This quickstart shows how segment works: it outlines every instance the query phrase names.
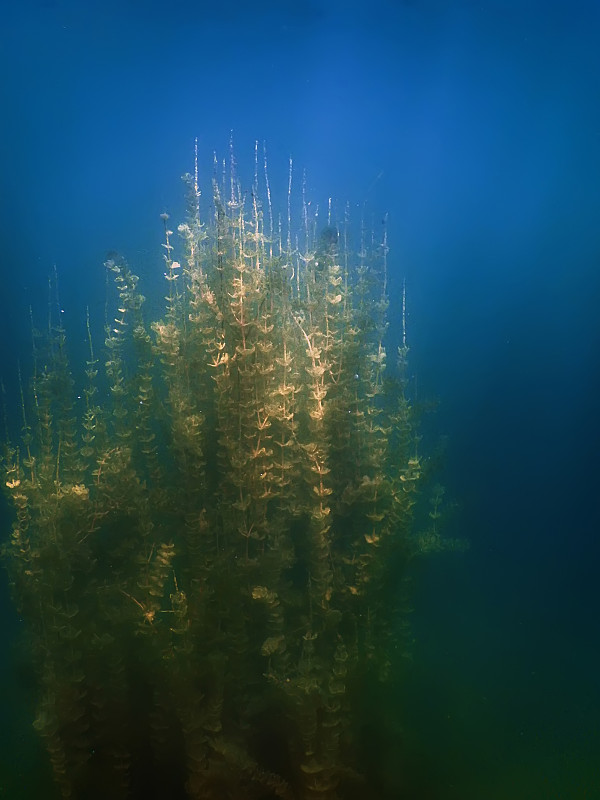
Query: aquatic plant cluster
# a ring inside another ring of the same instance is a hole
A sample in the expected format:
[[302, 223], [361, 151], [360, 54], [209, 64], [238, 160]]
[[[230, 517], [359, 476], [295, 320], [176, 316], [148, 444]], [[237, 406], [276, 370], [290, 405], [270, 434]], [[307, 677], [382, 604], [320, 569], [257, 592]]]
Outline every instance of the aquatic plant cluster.
[[196, 162], [194, 174], [185, 176], [189, 212], [176, 237], [163, 214], [166, 305], [162, 321], [147, 323], [138, 278], [120, 256], [105, 262], [116, 288], [114, 310], [108, 314], [102, 359], [88, 319], [89, 349], [83, 391], [75, 391], [62, 321], [51, 317], [46, 335], [34, 337], [34, 376], [21, 392], [22, 428], [18, 445], [5, 445], [3, 482], [17, 514], [5, 553], [14, 598], [25, 625], [40, 690], [35, 725], [45, 743], [62, 798], [162, 798], [322, 800], [365, 796], [368, 767], [361, 755], [360, 709], [366, 686], [393, 678], [393, 664], [406, 647], [407, 579], [413, 557], [444, 546], [437, 530], [439, 495], [426, 525], [415, 531], [414, 510], [423, 468], [405, 372], [408, 349], [403, 328], [394, 378], [386, 374], [387, 233], [376, 236], [363, 221], [353, 233], [347, 208], [337, 220], [329, 207], [321, 223], [301, 193], [297, 225], [292, 212], [291, 167], [287, 214], [274, 215], [266, 162], [256, 149], [254, 185], [246, 195], [240, 187], [233, 155], [226, 169], [216, 166], [210, 210], [203, 210]]

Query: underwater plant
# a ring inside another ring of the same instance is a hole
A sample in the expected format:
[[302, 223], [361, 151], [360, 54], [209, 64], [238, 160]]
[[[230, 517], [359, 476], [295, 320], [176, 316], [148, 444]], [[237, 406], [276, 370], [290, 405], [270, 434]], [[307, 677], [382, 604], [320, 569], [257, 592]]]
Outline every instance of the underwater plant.
[[395, 377], [386, 376], [387, 233], [378, 240], [362, 221], [355, 242], [348, 209], [336, 220], [330, 205], [324, 228], [310, 214], [303, 194], [298, 227], [292, 215], [291, 170], [286, 217], [274, 214], [266, 165], [256, 148], [254, 184], [246, 195], [240, 187], [234, 162], [213, 181], [211, 210], [202, 216], [196, 148], [195, 173], [186, 175], [187, 220], [178, 226], [180, 261], [168, 215], [164, 213], [165, 317], [148, 324], [138, 278], [118, 254], [105, 262], [115, 286], [115, 309], [106, 325], [103, 357], [87, 322], [89, 353], [85, 366], [84, 411], [78, 413], [64, 327], [52, 318], [46, 336], [35, 338], [32, 379], [21, 391], [22, 430], [17, 444], [5, 443], [3, 483], [15, 510], [15, 521], [4, 554], [15, 602], [25, 623], [39, 691], [35, 728], [43, 737], [62, 798], [147, 798], [327, 800], [378, 795], [368, 788], [358, 720], [366, 685], [394, 680], [395, 662], [406, 648], [408, 603], [405, 588], [413, 557], [445, 546], [437, 530], [442, 490], [430, 515], [434, 526], [421, 531], [414, 518], [423, 471], [415, 413], [408, 394], [405, 307]]

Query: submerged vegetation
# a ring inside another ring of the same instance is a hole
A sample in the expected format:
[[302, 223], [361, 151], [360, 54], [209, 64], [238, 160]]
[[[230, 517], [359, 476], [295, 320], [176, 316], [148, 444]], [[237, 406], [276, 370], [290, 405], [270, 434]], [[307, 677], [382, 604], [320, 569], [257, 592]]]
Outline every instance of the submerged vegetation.
[[[274, 215], [266, 166], [257, 151], [253, 189], [243, 194], [233, 164], [214, 180], [210, 211], [202, 209], [197, 172], [185, 176], [189, 213], [176, 238], [164, 213], [165, 318], [148, 324], [136, 276], [118, 255], [105, 263], [117, 290], [106, 328], [103, 355], [88, 326], [89, 349], [83, 391], [75, 392], [61, 320], [51, 319], [46, 337], [35, 337], [33, 375], [21, 398], [22, 428], [18, 445], [5, 445], [3, 481], [17, 514], [5, 555], [15, 601], [26, 627], [40, 690], [35, 727], [44, 740], [62, 798], [146, 798], [330, 800], [377, 795], [363, 754], [360, 718], [367, 686], [395, 679], [395, 664], [407, 647], [407, 582], [413, 557], [445, 546], [437, 530], [443, 491], [437, 486], [423, 524], [414, 521], [423, 470], [415, 414], [409, 398], [404, 313], [395, 376], [386, 374], [387, 242], [360, 224], [352, 237], [348, 211], [337, 220], [329, 208], [325, 226], [310, 214], [303, 192], [296, 226], [290, 180], [286, 217]], [[75, 395], [83, 396], [84, 412], [76, 411]]]

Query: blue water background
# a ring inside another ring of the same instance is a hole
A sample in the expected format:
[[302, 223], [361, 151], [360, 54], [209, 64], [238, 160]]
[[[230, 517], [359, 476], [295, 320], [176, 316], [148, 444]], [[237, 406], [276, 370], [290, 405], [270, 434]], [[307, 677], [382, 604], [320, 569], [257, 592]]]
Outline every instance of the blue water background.
[[[241, 173], [252, 179], [254, 140], [266, 141], [274, 199], [284, 206], [290, 154], [297, 182], [306, 168], [308, 195], [340, 204], [347, 200], [358, 217], [365, 202], [376, 226], [389, 214], [391, 343], [399, 340], [401, 286], [406, 278], [411, 366], [421, 398], [440, 399], [436, 416], [426, 422], [431, 441], [445, 436], [445, 460], [439, 478], [457, 505], [450, 532], [470, 540], [469, 552], [435, 557], [420, 567], [413, 618], [415, 649], [409, 693], [398, 705], [407, 722], [410, 769], [421, 776], [419, 800], [592, 800], [600, 797], [599, 592], [600, 550], [598, 398], [600, 394], [600, 5], [594, 1], [408, 0], [269, 2], [96, 2], [3, 0], [0, 33], [0, 243], [0, 370], [9, 398], [17, 393], [17, 363], [26, 371], [30, 354], [29, 306], [44, 319], [48, 274], [57, 265], [62, 313], [76, 356], [85, 357], [85, 306], [99, 332], [104, 316], [104, 255], [113, 248], [126, 256], [150, 296], [161, 297], [161, 212], [184, 213], [180, 175], [192, 168], [194, 137], [199, 140], [201, 183], [209, 188], [214, 150], [226, 157], [232, 130]], [[2, 575], [0, 587], [2, 725], [0, 729], [0, 798], [30, 798], [47, 791], [44, 755], [31, 732], [32, 700], [25, 662], [13, 647], [20, 628]]]

